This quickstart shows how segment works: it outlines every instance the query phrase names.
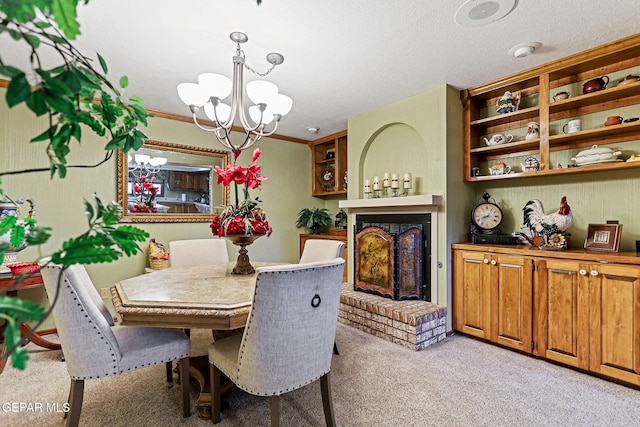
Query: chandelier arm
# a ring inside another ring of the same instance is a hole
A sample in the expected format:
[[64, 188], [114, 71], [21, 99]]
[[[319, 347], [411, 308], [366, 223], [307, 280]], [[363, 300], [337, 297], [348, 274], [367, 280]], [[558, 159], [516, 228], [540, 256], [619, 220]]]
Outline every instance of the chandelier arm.
[[276, 121], [273, 129], [269, 132], [265, 133], [263, 128], [260, 132], [253, 132], [254, 134], [259, 135], [259, 138], [258, 139], [262, 137], [268, 137], [274, 134], [276, 131], [278, 127], [279, 121]]
[[231, 109], [232, 111], [230, 119], [230, 122], [233, 123], [232, 117], [234, 120], [236, 112], [242, 125], [247, 133], [258, 129], [262, 120], [254, 128], [247, 120], [244, 106], [243, 87], [243, 73], [244, 57], [236, 56], [234, 60], [233, 89], [233, 97]]
[[213, 128], [209, 128], [204, 126], [199, 123], [197, 118], [196, 113], [193, 113], [192, 118], [195, 125], [202, 130], [209, 132], [215, 132], [217, 131], [222, 127], [220, 126]]

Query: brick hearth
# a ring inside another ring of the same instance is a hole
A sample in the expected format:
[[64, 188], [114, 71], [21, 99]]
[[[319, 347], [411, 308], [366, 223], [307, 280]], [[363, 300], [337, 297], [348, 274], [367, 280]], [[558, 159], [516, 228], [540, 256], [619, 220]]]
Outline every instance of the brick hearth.
[[446, 337], [446, 322], [447, 308], [427, 301], [415, 300], [396, 301], [375, 295], [353, 290], [353, 284], [343, 283], [339, 316], [338, 322], [351, 326], [378, 337], [417, 351], [422, 350], [430, 345], [442, 340]]

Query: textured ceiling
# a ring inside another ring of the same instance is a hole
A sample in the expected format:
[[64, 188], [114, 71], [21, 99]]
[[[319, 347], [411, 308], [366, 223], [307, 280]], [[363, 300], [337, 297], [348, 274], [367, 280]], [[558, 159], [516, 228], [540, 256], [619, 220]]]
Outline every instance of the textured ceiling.
[[[112, 80], [117, 81], [122, 74], [129, 77], [129, 94], [141, 97], [148, 108], [184, 115], [190, 114], [177, 95], [176, 84], [195, 80], [200, 72], [215, 72], [231, 76], [235, 45], [228, 39], [231, 32], [242, 31], [250, 37], [244, 48], [248, 65], [261, 72], [267, 69], [266, 54], [275, 51], [285, 55], [285, 61], [267, 77], [294, 100], [293, 109], [280, 125], [278, 134], [305, 139], [314, 139], [345, 129], [349, 118], [425, 91], [446, 83], [460, 89], [476, 85], [637, 33], [640, 17], [639, 0], [619, 0], [610, 5], [594, 0], [518, 0], [512, 12], [503, 19], [486, 26], [467, 28], [454, 23], [454, 13], [466, 0], [325, 0], [321, 1], [287, 0], [263, 0], [261, 7], [252, 0], [95, 0], [78, 8], [82, 34], [76, 43], [84, 53], [99, 52], [108, 62]], [[517, 59], [507, 54], [510, 48], [522, 42], [538, 42], [543, 45], [533, 56]], [[9, 64], [27, 59], [10, 40], [2, 38], [2, 59]], [[320, 133], [311, 136], [305, 129], [310, 126], [320, 127]], [[256, 77], [245, 71], [247, 81]]]

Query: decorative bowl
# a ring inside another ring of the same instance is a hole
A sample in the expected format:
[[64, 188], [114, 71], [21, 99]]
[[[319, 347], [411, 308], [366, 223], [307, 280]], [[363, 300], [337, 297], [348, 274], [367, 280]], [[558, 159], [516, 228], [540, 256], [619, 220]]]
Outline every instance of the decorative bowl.
[[594, 164], [603, 162], [607, 162], [616, 161], [618, 156], [622, 154], [621, 151], [613, 151], [615, 150], [607, 147], [598, 147], [597, 145], [593, 145], [591, 149], [584, 150], [578, 153], [572, 160], [574, 160], [578, 166], [590, 164]]
[[8, 264], [7, 265], [13, 275], [17, 275], [23, 273], [30, 273], [38, 271], [39, 267], [37, 263], [33, 262], [21, 262]]

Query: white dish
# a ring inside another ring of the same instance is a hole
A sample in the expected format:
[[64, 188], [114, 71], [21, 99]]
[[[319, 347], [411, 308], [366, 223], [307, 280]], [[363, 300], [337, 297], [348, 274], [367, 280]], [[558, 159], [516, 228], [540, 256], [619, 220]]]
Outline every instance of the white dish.
[[612, 159], [608, 160], [604, 160], [588, 162], [583, 162], [576, 165], [578, 166], [593, 165], [603, 163], [617, 162], [621, 162], [624, 160], [620, 159]]

